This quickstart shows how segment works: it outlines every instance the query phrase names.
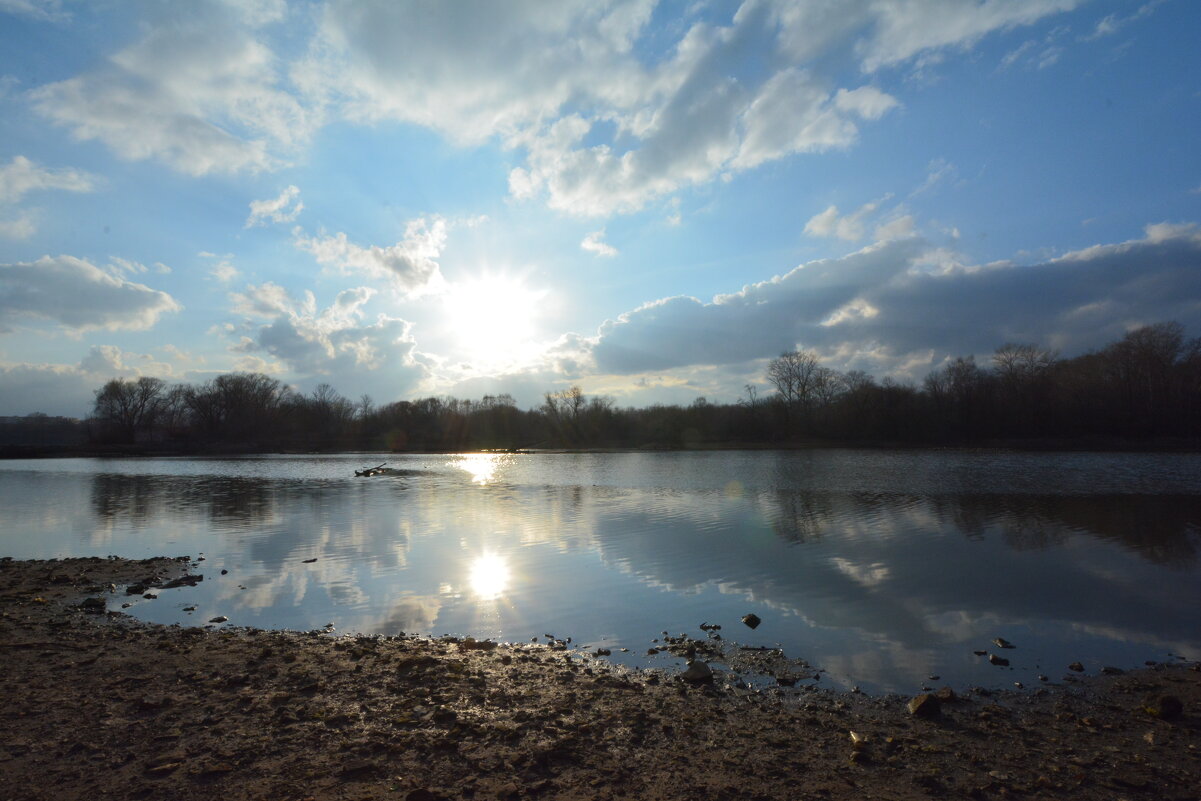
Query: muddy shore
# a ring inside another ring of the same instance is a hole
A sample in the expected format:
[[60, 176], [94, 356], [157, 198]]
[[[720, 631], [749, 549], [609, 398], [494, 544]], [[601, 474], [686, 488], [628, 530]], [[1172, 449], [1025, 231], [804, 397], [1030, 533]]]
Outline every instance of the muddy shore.
[[0, 560], [0, 773], [3, 797], [13, 799], [491, 799], [626, 798], [751, 799], [978, 798], [1201, 799], [1201, 675], [1196, 664], [1161, 665], [1030, 691], [947, 693], [912, 714], [908, 697], [778, 688], [756, 690], [646, 671], [634, 672], [542, 644], [495, 644], [450, 639], [345, 637], [329, 633], [155, 626], [113, 612], [129, 585], [161, 586], [198, 575], [196, 564], [185, 558], [138, 561], [116, 559]]

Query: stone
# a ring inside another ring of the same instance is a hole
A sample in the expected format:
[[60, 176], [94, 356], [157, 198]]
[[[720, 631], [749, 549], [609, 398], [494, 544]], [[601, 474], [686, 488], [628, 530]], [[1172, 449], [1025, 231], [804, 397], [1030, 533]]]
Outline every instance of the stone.
[[1068, 669], [1077, 672], [1084, 672], [1084, 667], [1081, 662], [1077, 661], [1072, 663], [1068, 667]]
[[993, 643], [998, 647], [1004, 649], [1011, 649], [1015, 647], [1013, 644], [1001, 637], [996, 637], [998, 638], [994, 638]]
[[999, 656], [995, 654], [989, 654], [989, 662], [994, 665], [999, 666], [1009, 666], [1009, 660], [1005, 658]]
[[935, 695], [940, 702], [953, 702], [957, 700], [957, 696], [953, 689], [948, 686], [944, 686], [937, 691]]
[[1183, 703], [1179, 698], [1173, 695], [1149, 695], [1144, 701], [1144, 710], [1152, 716], [1164, 720], [1177, 720], [1183, 715]]
[[741, 618], [742, 622], [750, 628], [755, 629], [762, 623], [761, 619], [753, 613], [749, 613]]
[[704, 661], [689, 661], [686, 670], [681, 673], [681, 679], [691, 683], [704, 683], [713, 681], [713, 673], [710, 667]]
[[222, 615], [211, 618], [209, 622], [212, 623], [217, 623], [217, 624], [226, 622], [229, 618], [223, 615]]
[[924, 693], [915, 697], [908, 702], [908, 710], [911, 715], [915, 717], [930, 718], [935, 718], [941, 715], [941, 706], [938, 698], [934, 695], [928, 693]]
[[464, 650], [491, 650], [497, 648], [497, 643], [489, 640], [477, 640], [472, 637], [466, 637], [463, 641], [459, 643], [459, 647]]
[[95, 614], [101, 614], [105, 612], [107, 608], [107, 604], [104, 598], [100, 597], [93, 597], [82, 600], [80, 606], [84, 611]]

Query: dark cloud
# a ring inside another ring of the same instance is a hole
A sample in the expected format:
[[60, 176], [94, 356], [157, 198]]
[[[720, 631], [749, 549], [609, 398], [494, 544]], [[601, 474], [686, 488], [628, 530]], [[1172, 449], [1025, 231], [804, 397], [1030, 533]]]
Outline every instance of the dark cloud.
[[1201, 328], [1201, 234], [1195, 226], [1148, 226], [1146, 238], [1115, 245], [1096, 246], [1036, 265], [999, 264], [965, 268], [917, 239], [883, 243], [842, 258], [805, 264], [785, 275], [704, 303], [691, 297], [674, 297], [648, 304], [603, 325], [590, 348], [599, 373], [627, 374], [702, 365], [727, 365], [773, 356], [796, 345], [821, 350], [834, 367], [860, 366], [867, 352], [884, 372], [896, 370], [916, 352], [929, 351], [928, 364], [948, 355], [990, 352], [1005, 341], [1035, 341], [1073, 353], [1106, 343], [1136, 325], [1176, 319], [1195, 333]]
[[105, 271], [85, 260], [69, 256], [43, 257], [34, 262], [0, 264], [0, 329], [7, 327], [15, 318], [28, 317], [51, 320], [75, 331], [99, 329], [143, 329], [152, 327], [162, 313], [180, 310], [181, 306], [168, 294], [125, 279], [115, 272]]

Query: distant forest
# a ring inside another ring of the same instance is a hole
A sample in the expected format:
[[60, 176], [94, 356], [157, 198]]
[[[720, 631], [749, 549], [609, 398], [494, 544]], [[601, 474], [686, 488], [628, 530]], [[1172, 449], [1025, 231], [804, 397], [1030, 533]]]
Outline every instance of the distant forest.
[[546, 394], [540, 407], [522, 411], [509, 395], [486, 396], [479, 400], [434, 397], [377, 405], [367, 396], [352, 401], [326, 383], [303, 395], [270, 376], [254, 373], [225, 373], [201, 384], [170, 384], [158, 378], [112, 379], [96, 391], [91, 417], [82, 421], [36, 415], [0, 419], [0, 445], [7, 454], [76, 448], [84, 452], [242, 452], [358, 450], [395, 451], [447, 451], [476, 449], [761, 447], [827, 443], [888, 445], [1055, 444], [1195, 440], [1201, 433], [1201, 339], [1188, 339], [1181, 324], [1169, 322], [1139, 328], [1100, 350], [1067, 359], [1037, 345], [1008, 343], [997, 348], [987, 365], [963, 356], [930, 373], [919, 386], [874, 378], [860, 371], [842, 373], [822, 366], [813, 351], [795, 350], [770, 361], [765, 378], [774, 391], [763, 395], [751, 384], [737, 403], [711, 403], [701, 396], [688, 406], [618, 407], [611, 398], [585, 395], [578, 387]]

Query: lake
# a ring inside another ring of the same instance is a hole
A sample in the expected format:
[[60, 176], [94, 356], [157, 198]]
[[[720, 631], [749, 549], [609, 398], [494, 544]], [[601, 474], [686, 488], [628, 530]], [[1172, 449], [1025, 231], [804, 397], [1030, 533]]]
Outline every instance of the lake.
[[[353, 471], [385, 458], [362, 454], [228, 458], [0, 460], [0, 555], [31, 558], [101, 555], [204, 557], [197, 587], [161, 591], [159, 599], [114, 597], [142, 620], [198, 626], [225, 614], [232, 625], [374, 634], [453, 634], [520, 641], [552, 633], [582, 648], [605, 647], [626, 664], [665, 667], [681, 661], [666, 654], [644, 655], [664, 631], [704, 638], [699, 623], [720, 624], [722, 636], [752, 646], [778, 646], [823, 670], [818, 686], [909, 692], [931, 683], [971, 686], [1037, 685], [1040, 672], [1058, 682], [1070, 662], [1131, 668], [1150, 660], [1201, 659], [1201, 455], [839, 449], [807, 451], [646, 453], [399, 455], [386, 457], [397, 474], [355, 479]], [[1010, 659], [1010, 668], [989, 665], [975, 650], [992, 650]], [[763, 619], [754, 631], [739, 622], [749, 612]], [[998, 652], [994, 637], [1009, 639], [1017, 647]]]

